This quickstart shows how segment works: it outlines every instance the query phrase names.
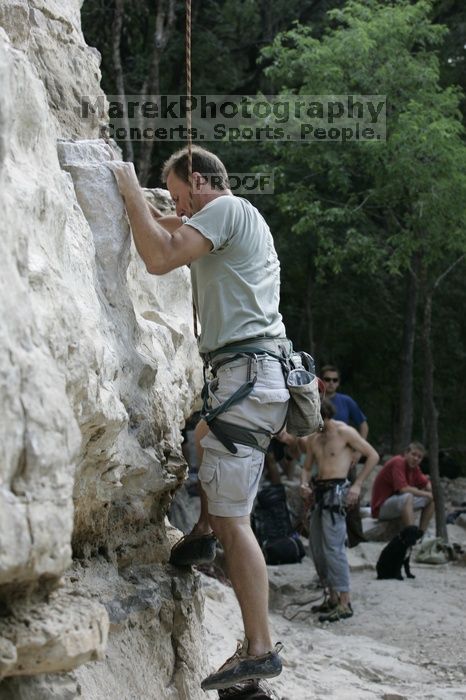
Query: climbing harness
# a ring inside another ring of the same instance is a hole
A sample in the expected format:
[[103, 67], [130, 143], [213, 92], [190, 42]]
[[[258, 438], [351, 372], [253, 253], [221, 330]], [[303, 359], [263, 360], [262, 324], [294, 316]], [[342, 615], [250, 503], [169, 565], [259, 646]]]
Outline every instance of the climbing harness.
[[346, 496], [348, 488], [350, 484], [349, 480], [344, 479], [338, 479], [316, 480], [314, 486], [316, 508], [317, 508], [321, 514], [324, 509], [330, 512], [333, 524], [335, 524], [335, 514], [346, 516]]
[[[313, 359], [306, 353], [293, 351], [291, 342], [286, 339], [258, 338], [240, 343], [232, 343], [211, 353], [204, 354], [204, 386], [202, 394], [203, 404], [201, 415], [214, 435], [234, 455], [238, 450], [234, 443], [243, 444], [266, 453], [273, 434], [264, 429], [246, 428], [218, 418], [227, 410], [250, 395], [256, 383], [258, 362], [268, 356], [280, 362], [286, 385], [290, 395], [287, 415], [277, 434], [286, 426], [288, 432], [300, 436], [309, 434], [320, 428], [322, 421], [320, 414], [319, 381], [315, 376]], [[219, 368], [242, 358], [248, 359], [247, 380], [226, 400], [214, 408], [209, 404], [216, 387], [216, 376]], [[214, 379], [209, 381], [206, 374], [210, 365]], [[270, 348], [270, 343], [274, 344], [275, 353]], [[223, 360], [221, 355], [228, 355]]]
[[[211, 431], [230, 453], [235, 454], [239, 451], [235, 443], [246, 445], [266, 454], [272, 435], [268, 430], [248, 428], [218, 418], [234, 405], [248, 397], [253, 390], [257, 380], [257, 364], [268, 355], [281, 363], [282, 369], [287, 366], [291, 355], [291, 343], [287, 339], [257, 338], [245, 343], [233, 343], [209, 353], [203, 354], [204, 366], [204, 385], [202, 393], [203, 405], [201, 412], [201, 418], [205, 420]], [[224, 366], [240, 359], [247, 359], [247, 372], [246, 381], [227, 399], [216, 407], [211, 406], [211, 399], [218, 383], [217, 372]], [[278, 352], [273, 352], [266, 347], [271, 341], [277, 348]], [[209, 368], [214, 378], [210, 381], [206, 376]], [[222, 354], [227, 356], [222, 359]]]

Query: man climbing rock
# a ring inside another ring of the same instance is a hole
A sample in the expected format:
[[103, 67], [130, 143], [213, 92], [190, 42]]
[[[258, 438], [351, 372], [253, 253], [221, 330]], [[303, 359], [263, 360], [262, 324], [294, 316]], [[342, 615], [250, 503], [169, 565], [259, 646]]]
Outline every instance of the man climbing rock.
[[269, 228], [259, 212], [247, 200], [231, 195], [226, 168], [218, 157], [202, 148], [192, 147], [192, 195], [189, 181], [187, 148], [177, 151], [164, 165], [163, 176], [176, 207], [176, 216], [164, 217], [147, 205], [132, 165], [128, 163], [110, 163], [125, 203], [136, 247], [150, 273], [160, 275], [183, 265], [190, 265], [194, 301], [201, 325], [199, 349], [205, 365], [211, 370], [214, 379], [206, 383], [203, 416], [195, 431], [203, 451], [199, 479], [203, 490], [201, 516], [197, 526], [172, 551], [171, 563], [183, 565], [209, 560], [214, 553], [215, 535], [223, 546], [229, 577], [240, 605], [246, 637], [231, 658], [201, 683], [204, 690], [227, 688], [246, 680], [273, 677], [281, 673], [280, 644], [273, 648], [268, 621], [268, 577], [264, 559], [250, 525], [250, 515], [271, 435], [283, 427], [289, 398], [279, 358], [289, 355], [291, 350], [279, 310], [280, 267]]

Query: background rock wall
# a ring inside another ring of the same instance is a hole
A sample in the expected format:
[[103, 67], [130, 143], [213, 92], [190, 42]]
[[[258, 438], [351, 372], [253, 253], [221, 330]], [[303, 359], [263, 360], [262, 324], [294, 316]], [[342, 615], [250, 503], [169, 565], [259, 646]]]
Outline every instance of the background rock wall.
[[[117, 157], [108, 144], [98, 140], [99, 119], [79, 120], [80, 95], [100, 95], [97, 53], [85, 46], [79, 22], [79, 1], [4, 0], [0, 7], [0, 309], [0, 399], [2, 407], [0, 477], [0, 679], [0, 699], [31, 698], [186, 698], [199, 698], [202, 599], [196, 577], [167, 567], [170, 534], [164, 521], [171, 493], [184, 475], [180, 430], [199, 396], [201, 376], [192, 326], [188, 270], [177, 270], [160, 279], [149, 276], [132, 245], [121, 198], [105, 161]], [[165, 194], [153, 193], [160, 207], [170, 207]]]

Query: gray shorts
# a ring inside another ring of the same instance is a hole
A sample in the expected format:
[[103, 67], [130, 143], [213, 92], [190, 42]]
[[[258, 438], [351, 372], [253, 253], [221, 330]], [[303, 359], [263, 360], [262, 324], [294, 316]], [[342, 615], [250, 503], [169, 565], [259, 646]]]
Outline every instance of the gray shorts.
[[[201, 441], [204, 451], [198, 477], [207, 496], [209, 514], [226, 517], [238, 517], [250, 514], [257, 491], [264, 461], [264, 453], [249, 446], [235, 444], [239, 451], [235, 454], [230, 453], [210, 431]], [[220, 415], [222, 420], [253, 429], [261, 428], [275, 434], [282, 426], [286, 417], [289, 394], [286, 389], [281, 364], [270, 356], [258, 356], [257, 369], [257, 379], [251, 394]], [[216, 379], [210, 383], [209, 390], [210, 401], [213, 408], [228, 399], [247, 380], [248, 358], [241, 358], [223, 366], [218, 370]]]
[[[350, 574], [345, 545], [345, 541], [347, 533], [345, 512], [332, 512], [316, 505], [311, 512], [309, 530], [309, 542], [310, 552], [320, 581], [322, 585], [340, 593], [350, 591]], [[349, 486], [348, 482], [340, 491], [341, 503], [345, 502]], [[330, 490], [324, 496], [324, 504], [334, 503]]]
[[[389, 520], [399, 518], [405, 505], [406, 501], [412, 494], [406, 493], [401, 494], [397, 494], [390, 497], [381, 505], [379, 512], [379, 520]], [[413, 496], [413, 506], [414, 510], [419, 510], [424, 508], [428, 504], [430, 499], [426, 497]]]

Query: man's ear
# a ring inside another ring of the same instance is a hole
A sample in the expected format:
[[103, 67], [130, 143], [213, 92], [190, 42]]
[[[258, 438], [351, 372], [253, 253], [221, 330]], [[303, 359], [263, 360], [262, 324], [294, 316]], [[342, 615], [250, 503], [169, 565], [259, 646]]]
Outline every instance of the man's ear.
[[198, 172], [193, 172], [192, 174], [193, 190], [194, 194], [199, 193], [207, 181], [205, 177]]

